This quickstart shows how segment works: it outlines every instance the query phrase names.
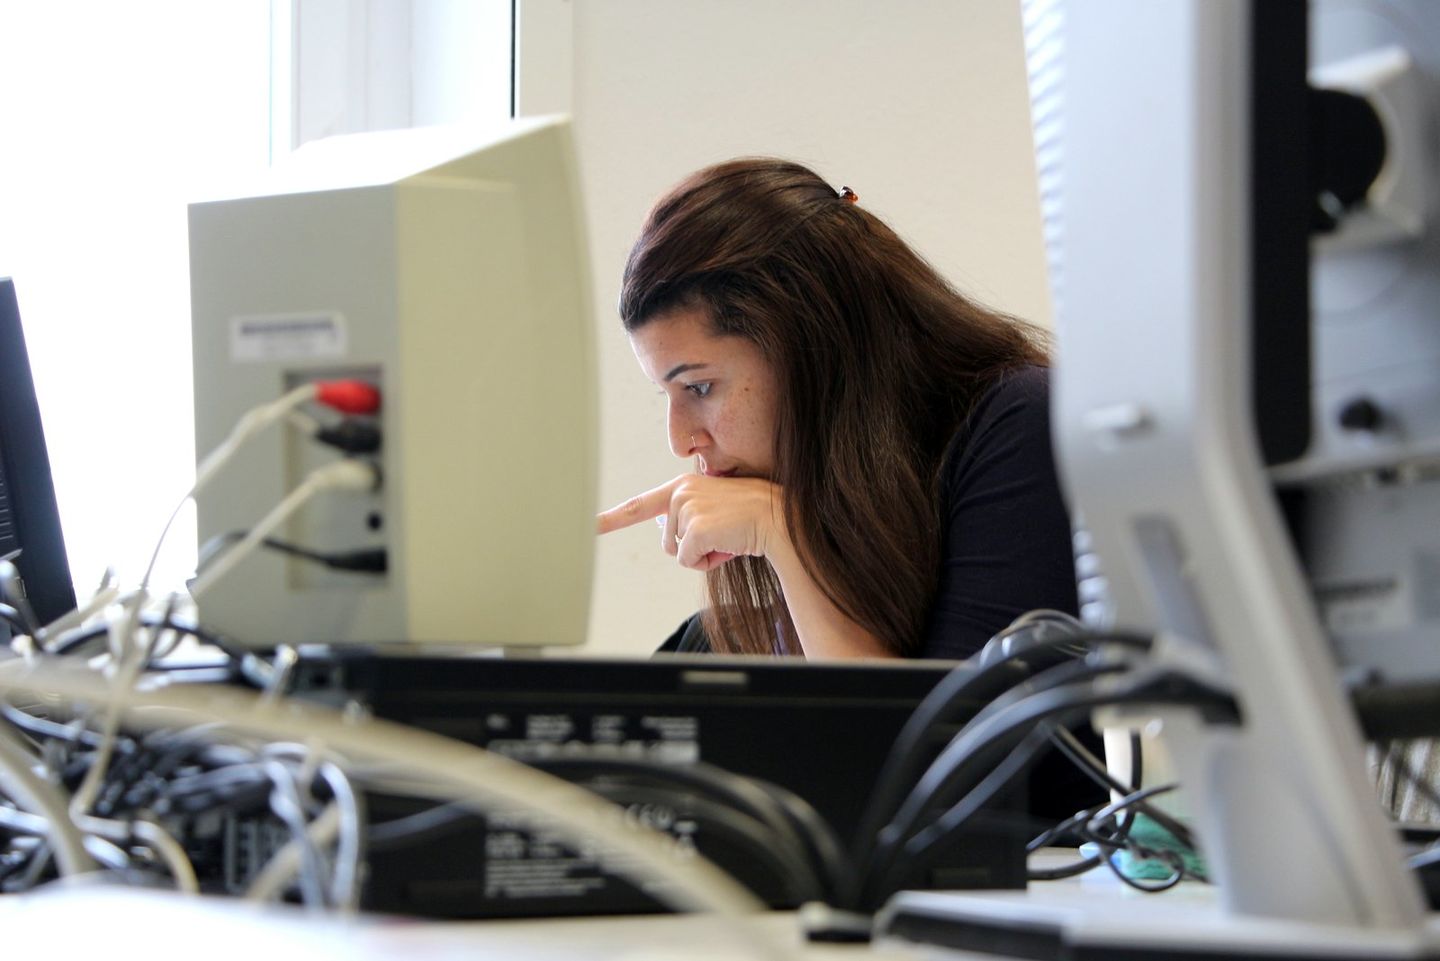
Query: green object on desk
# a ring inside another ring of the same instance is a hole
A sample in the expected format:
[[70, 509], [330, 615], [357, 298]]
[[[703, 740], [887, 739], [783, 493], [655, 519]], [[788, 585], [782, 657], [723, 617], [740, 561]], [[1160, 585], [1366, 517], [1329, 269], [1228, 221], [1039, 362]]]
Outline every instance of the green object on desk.
[[[1208, 877], [1204, 860], [1194, 848], [1182, 842], [1152, 818], [1144, 814], [1137, 814], [1129, 832], [1129, 838], [1139, 846], [1157, 851], [1172, 851], [1180, 853], [1187, 875], [1203, 880]], [[1174, 870], [1172, 864], [1164, 859], [1139, 857], [1126, 849], [1116, 853], [1116, 866], [1127, 876], [1137, 880], [1163, 880], [1170, 877]]]

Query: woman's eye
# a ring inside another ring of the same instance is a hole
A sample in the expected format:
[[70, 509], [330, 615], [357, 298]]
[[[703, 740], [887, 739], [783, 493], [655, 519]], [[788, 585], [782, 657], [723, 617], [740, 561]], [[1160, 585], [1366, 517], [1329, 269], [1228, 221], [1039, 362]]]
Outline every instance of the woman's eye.
[[708, 382], [704, 383], [690, 384], [685, 386], [686, 390], [701, 398], [706, 397], [710, 391], [712, 385]]

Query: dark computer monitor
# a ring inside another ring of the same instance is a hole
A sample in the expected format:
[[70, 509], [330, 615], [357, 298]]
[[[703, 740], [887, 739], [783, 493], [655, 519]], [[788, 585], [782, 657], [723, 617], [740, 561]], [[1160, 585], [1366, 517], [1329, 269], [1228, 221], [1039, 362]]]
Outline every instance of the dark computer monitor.
[[18, 567], [29, 605], [42, 625], [74, 609], [76, 605], [52, 479], [44, 434], [21, 323], [14, 283], [10, 278], [0, 278], [0, 559], [10, 559]]

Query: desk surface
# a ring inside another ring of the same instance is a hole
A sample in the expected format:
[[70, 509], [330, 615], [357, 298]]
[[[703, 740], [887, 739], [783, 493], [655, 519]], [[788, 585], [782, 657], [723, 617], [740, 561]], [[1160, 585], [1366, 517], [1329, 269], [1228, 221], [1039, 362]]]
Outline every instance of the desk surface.
[[307, 914], [299, 908], [263, 907], [216, 897], [189, 898], [170, 892], [104, 886], [52, 887], [35, 893], [0, 897], [0, 942], [7, 957], [118, 961], [389, 961], [763, 961], [768, 956], [776, 961], [915, 961], [955, 956], [902, 945], [814, 945], [803, 942], [795, 915], [779, 912], [730, 921], [692, 915], [463, 922], [432, 922], [362, 916], [350, 919]]
[[[774, 912], [733, 921], [698, 915], [663, 915], [471, 921], [434, 921], [362, 915], [346, 919], [283, 905], [257, 905], [230, 898], [184, 896], [173, 892], [82, 881], [74, 884], [53, 883], [32, 893], [0, 896], [0, 948], [7, 958], [28, 961], [23, 949], [44, 952], [33, 957], [83, 961], [425, 961], [833, 961], [952, 961], [967, 958], [996, 958], [892, 941], [870, 945], [807, 943], [794, 913]], [[1133, 903], [1129, 893], [1103, 871], [1073, 879], [1033, 886], [1030, 895], [1055, 904], [1082, 896]], [[1074, 852], [1038, 854], [1069, 862]]]
[[[698, 915], [661, 915], [473, 921], [435, 921], [364, 915], [345, 918], [284, 905], [257, 905], [226, 897], [186, 897], [175, 892], [84, 882], [51, 884], [33, 893], [0, 897], [0, 946], [7, 958], [28, 959], [22, 949], [34, 949], [40, 958], [88, 961], [249, 961], [561, 961], [955, 961], [996, 957], [889, 940], [869, 945], [807, 943], [794, 913], [774, 912], [734, 920]], [[1068, 917], [1082, 929], [1108, 926], [1117, 920], [1133, 931], [1178, 932], [1219, 922], [1215, 888], [1190, 882], [1162, 895], [1144, 895], [1124, 887], [1103, 870], [1064, 881], [1037, 883], [1026, 892], [986, 892], [960, 896], [957, 900], [991, 918], [1037, 915], [1052, 925]], [[1252, 944], [1275, 940], [1276, 933], [1241, 926], [1234, 934]], [[944, 894], [913, 893], [901, 898], [947, 903]], [[1074, 852], [1045, 852], [1036, 857], [1068, 863]]]
[[[727, 920], [699, 914], [459, 922], [307, 914], [301, 908], [253, 905], [231, 898], [187, 897], [170, 892], [83, 883], [69, 886], [54, 883], [32, 894], [0, 896], [0, 948], [7, 958], [71, 961], [474, 961], [972, 961], [997, 957], [889, 940], [875, 945], [806, 944], [794, 913], [777, 912]], [[1140, 895], [1101, 878], [1036, 885], [1028, 892], [990, 892], [955, 897], [921, 892], [903, 895], [919, 906], [932, 901], [947, 915], [972, 913], [989, 921], [1023, 920], [1067, 928], [1077, 944], [1158, 948], [1165, 957], [1177, 945], [1204, 943], [1237, 959], [1253, 957], [1260, 948], [1289, 956], [1335, 957], [1339, 948], [1354, 947], [1353, 957], [1378, 957], [1375, 948], [1388, 948], [1387, 957], [1440, 957], [1440, 916], [1432, 915], [1424, 929], [1385, 937], [1381, 933], [1225, 916], [1213, 887], [1187, 884], [1165, 895]]]

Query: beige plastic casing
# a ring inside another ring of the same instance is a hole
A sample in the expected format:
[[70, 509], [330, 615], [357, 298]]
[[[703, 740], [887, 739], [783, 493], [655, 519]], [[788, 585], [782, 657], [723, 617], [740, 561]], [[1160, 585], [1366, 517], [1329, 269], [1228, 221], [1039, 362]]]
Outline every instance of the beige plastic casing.
[[[201, 622], [242, 644], [359, 643], [523, 647], [579, 644], [585, 639], [593, 561], [597, 458], [597, 384], [585, 231], [568, 121], [558, 118], [514, 121], [503, 129], [441, 128], [339, 137], [302, 148], [272, 182], [241, 196], [192, 204], [189, 212], [197, 452], [204, 457], [246, 411], [310, 379], [355, 376], [378, 384], [383, 392], [380, 490], [371, 495], [335, 491], [311, 502], [282, 530], [296, 544], [327, 551], [384, 545], [390, 569], [382, 576], [333, 572], [274, 551], [257, 552], [197, 599]], [[199, 498], [199, 541], [252, 526], [312, 469], [339, 456], [280, 426], [254, 439]]]

